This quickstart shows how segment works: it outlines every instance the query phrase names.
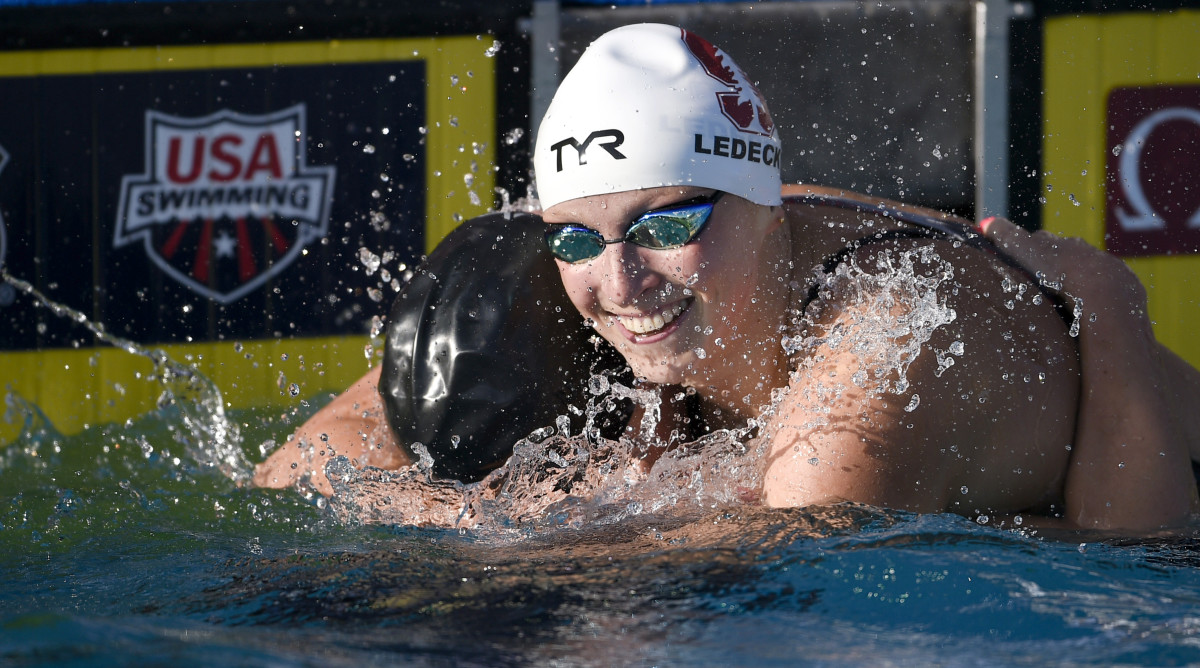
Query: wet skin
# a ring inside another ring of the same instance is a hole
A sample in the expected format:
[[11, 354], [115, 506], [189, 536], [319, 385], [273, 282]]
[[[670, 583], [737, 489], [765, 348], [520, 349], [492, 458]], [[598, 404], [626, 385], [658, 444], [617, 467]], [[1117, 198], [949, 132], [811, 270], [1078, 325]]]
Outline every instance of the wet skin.
[[[758, 206], [729, 194], [718, 202], [707, 225], [692, 242], [676, 249], [654, 250], [627, 243], [610, 244], [596, 259], [576, 264], [557, 262], [565, 289], [576, 308], [623, 355], [638, 377], [651, 382], [687, 385], [707, 393], [718, 406], [738, 414], [748, 407], [740, 400], [749, 393], [754, 407], [765, 403], [771, 388], [786, 385], [786, 366], [779, 337], [780, 314], [788, 307], [788, 286], [777, 279], [787, 270], [787, 247], [776, 240], [787, 233], [780, 225], [781, 210]], [[635, 217], [713, 191], [699, 188], [663, 188], [572, 200], [543, 212], [547, 223], [578, 222], [598, 231], [608, 239], [622, 237]], [[668, 322], [647, 332], [655, 315]], [[754, 383], [746, 383], [754, 369], [758, 369]]]
[[[955, 267], [954, 286], [942, 296], [958, 317], [938, 329], [906, 371], [912, 389], [901, 396], [842, 382], [863, 364], [881, 363], [817, 345], [791, 360], [782, 359], [778, 331], [787, 309], [799, 310], [812, 278], [808, 268], [866, 232], [896, 225], [825, 207], [790, 205], [784, 225], [775, 224], [779, 212], [726, 196], [700, 240], [676, 252], [607, 248], [609, 266], [566, 268], [563, 281], [570, 287], [573, 270], [584, 313], [639, 315], [676, 304], [680, 282], [697, 275], [678, 325], [642, 338], [597, 319], [601, 332], [625, 349], [644, 377], [704, 387], [706, 418], [714, 424], [755, 413], [738, 398], [746, 387], [761, 405], [761, 386], [777, 382], [789, 393], [763, 437], [771, 446], [763, 500], [772, 505], [799, 505], [840, 498], [921, 511], [991, 512], [1048, 511], [1046, 503], [1067, 494], [1059, 506], [1064, 526], [1148, 531], [1186, 523], [1197, 502], [1186, 446], [1200, 443], [1200, 373], [1152, 339], [1141, 283], [1117, 260], [1080, 242], [1041, 233], [1031, 236], [1002, 221], [986, 231], [1026, 268], [1063, 279], [1063, 291], [1085, 299], [1086, 313], [1078, 340], [1082, 371], [1065, 325], [1045, 303], [1033, 305], [1028, 282], [1024, 298], [1010, 310], [1001, 280], [1025, 280], [984, 253], [945, 242], [905, 241], [906, 248], [930, 244]], [[321, 493], [332, 491], [321, 467], [334, 450], [364, 464], [396, 469], [412, 463], [383, 426], [377, 367], [307, 422], [255, 472], [255, 485], [284, 488], [308, 473]], [[905, 316], [904, 300], [886, 310], [866, 309], [834, 292], [808, 306], [811, 334], [840, 326], [852, 333], [865, 322], [889, 323]], [[691, 197], [697, 189], [675, 189], [624, 203], [626, 221], [651, 208]], [[958, 340], [965, 345], [954, 366], [939, 373], [936, 354]], [[867, 262], [884, 249], [868, 245], [856, 252], [856, 261]], [[436, 506], [431, 496], [416, 488], [406, 491], [427, 506]], [[779, 303], [787, 278], [799, 287]], [[603, 215], [616, 201], [588, 203]], [[903, 410], [914, 393], [922, 399], [912, 411]], [[696, 344], [714, 352], [702, 358], [694, 354]], [[718, 333], [729, 340], [724, 350], [714, 345]], [[792, 186], [784, 194], [823, 189]], [[732, 287], [708, 283], [732, 276]], [[760, 302], [743, 311], [746, 295]], [[731, 314], [756, 317], [735, 321]]]
[[[1025, 278], [986, 254], [943, 241], [913, 240], [864, 246], [853, 254], [853, 262], [871, 268], [880, 255], [930, 245], [955, 268], [955, 278], [938, 289], [938, 296], [957, 314], [955, 321], [937, 328], [907, 369], [908, 392], [887, 392], [885, 383], [897, 380], [886, 359], [845, 346], [816, 345], [801, 352], [802, 359], [786, 360], [780, 338], [791, 320], [788, 313], [803, 308], [814, 267], [853, 240], [898, 224], [837, 210], [795, 205], [783, 210], [725, 197], [699, 239], [675, 251], [657, 251], [616, 243], [589, 264], [558, 263], [566, 290], [581, 313], [596, 322], [597, 331], [619, 349], [640, 377], [653, 382], [687, 385], [700, 391], [709, 423], [755, 415], [768, 401], [772, 387], [788, 388], [762, 436], [769, 441], [763, 501], [772, 506], [796, 506], [845, 500], [924, 512], [999, 513], [1047, 510], [1060, 500], [1077, 409], [1079, 372], [1075, 349], [1064, 323], [1046, 302], [1008, 310], [1001, 281], [1020, 282]], [[662, 188], [571, 200], [546, 210], [547, 222], [580, 222], [616, 239], [638, 215], [707, 192], [696, 188]], [[909, 317], [914, 306], [901, 299], [887, 308], [834, 292], [808, 306], [813, 331], [841, 331], [850, 340], [867, 341], [877, 326]], [[678, 319], [650, 336], [638, 337], [622, 325], [621, 318], [653, 315], [688, 297], [692, 298]], [[935, 351], [945, 351], [962, 341], [965, 351], [948, 370], [940, 366]], [[849, 381], [857, 371], [870, 370], [861, 386]], [[912, 395], [920, 394], [920, 406], [906, 412]]]
[[1086, 528], [1182, 526], [1197, 509], [1197, 492], [1190, 462], [1200, 457], [1200, 373], [1156, 340], [1149, 320], [1146, 291], [1139, 280], [1122, 260], [1098, 250], [1079, 239], [1063, 239], [1046, 232], [1031, 234], [1005, 220], [991, 219], [980, 225], [986, 235], [1022, 264], [1059, 283], [1068, 300], [1080, 299], [1081, 313], [1079, 338], [1084, 394], [1077, 422], [1076, 444], [1065, 489], [1069, 524]]

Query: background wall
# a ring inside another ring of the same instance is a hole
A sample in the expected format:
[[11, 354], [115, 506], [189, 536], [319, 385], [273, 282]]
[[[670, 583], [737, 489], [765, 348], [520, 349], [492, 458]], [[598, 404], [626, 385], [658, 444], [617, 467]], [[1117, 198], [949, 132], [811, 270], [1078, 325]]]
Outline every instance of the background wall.
[[568, 71], [588, 43], [607, 30], [629, 23], [658, 21], [694, 31], [733, 56], [766, 97], [783, 142], [783, 181], [830, 185], [972, 215], [974, 207], [974, 176], [972, 158], [974, 63], [974, 3], [963, 0], [881, 2], [825, 2], [734, 4], [703, 3], [605, 9], [571, 8], [562, 13], [560, 69]]
[[[1058, 233], [1083, 237], [1092, 244], [1122, 254], [1147, 287], [1157, 337], [1199, 367], [1200, 349], [1195, 332], [1200, 326], [1200, 242], [1200, 103], [1200, 9], [1140, 12], [1053, 16], [1046, 20], [1044, 38], [1044, 108], [1042, 192], [1044, 227]], [[1151, 116], [1168, 112], [1162, 123]]]

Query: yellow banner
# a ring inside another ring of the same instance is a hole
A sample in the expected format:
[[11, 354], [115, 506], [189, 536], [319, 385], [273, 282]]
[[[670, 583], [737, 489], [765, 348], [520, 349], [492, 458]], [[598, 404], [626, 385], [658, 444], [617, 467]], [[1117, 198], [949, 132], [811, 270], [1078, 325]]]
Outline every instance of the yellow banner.
[[[1171, 12], [1121, 13], [1053, 18], [1046, 20], [1043, 50], [1044, 66], [1043, 188], [1045, 228], [1057, 233], [1081, 237], [1098, 247], [1106, 248], [1106, 219], [1109, 215], [1109, 188], [1120, 187], [1120, 181], [1109, 177], [1124, 147], [1110, 137], [1109, 99], [1114, 90], [1196, 86], [1200, 81], [1200, 11], [1181, 10]], [[1200, 257], [1189, 249], [1174, 254], [1130, 257], [1126, 260], [1148, 289], [1150, 313], [1158, 338], [1194, 365], [1200, 366], [1200, 343], [1194, 334], [1200, 324]], [[1191, 197], [1197, 187], [1194, 173], [1185, 188], [1175, 188], [1174, 196]], [[1163, 207], [1162, 201], [1155, 201], [1142, 208]]]
[[[428, 252], [461, 221], [485, 213], [492, 205], [495, 181], [496, 101], [495, 60], [488, 55], [491, 37], [452, 37], [97, 49], [73, 49], [0, 53], [0, 78], [261, 67], [276, 67], [422, 61], [425, 69], [425, 117], [423, 125], [425, 156], [425, 245]], [[123, 421], [152, 410], [163, 388], [146, 378], [154, 371], [148, 359], [105, 346], [95, 348], [0, 352], [0, 391], [40, 410], [57, 430], [70, 435], [89, 425]], [[364, 355], [366, 336], [342, 336], [233, 343], [229, 341], [156, 346], [179, 362], [191, 364], [220, 387], [228, 408], [295, 407], [302, 399], [345, 388], [370, 367]], [[24, 428], [19, 419], [0, 421], [0, 443], [10, 442]], [[336, 237], [346, 221], [332, 221], [329, 236]], [[20, 409], [8, 416], [19, 418]]]

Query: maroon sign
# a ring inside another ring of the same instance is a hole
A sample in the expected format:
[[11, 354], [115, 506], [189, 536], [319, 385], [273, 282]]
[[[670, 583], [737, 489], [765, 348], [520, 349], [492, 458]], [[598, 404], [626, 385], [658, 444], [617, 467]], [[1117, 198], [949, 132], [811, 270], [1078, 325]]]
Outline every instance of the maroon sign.
[[1107, 113], [1108, 128], [1106, 244], [1109, 251], [1123, 256], [1165, 255], [1200, 253], [1200, 86], [1154, 86], [1114, 89], [1109, 95]]

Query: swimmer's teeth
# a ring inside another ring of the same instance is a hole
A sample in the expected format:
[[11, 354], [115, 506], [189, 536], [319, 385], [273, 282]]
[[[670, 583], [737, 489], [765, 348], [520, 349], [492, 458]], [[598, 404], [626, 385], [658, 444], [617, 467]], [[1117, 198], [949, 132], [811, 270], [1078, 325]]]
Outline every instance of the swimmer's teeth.
[[632, 318], [620, 317], [620, 321], [626, 329], [637, 334], [644, 334], [661, 329], [674, 320], [686, 307], [685, 302], [679, 302], [662, 313], [647, 317]]

